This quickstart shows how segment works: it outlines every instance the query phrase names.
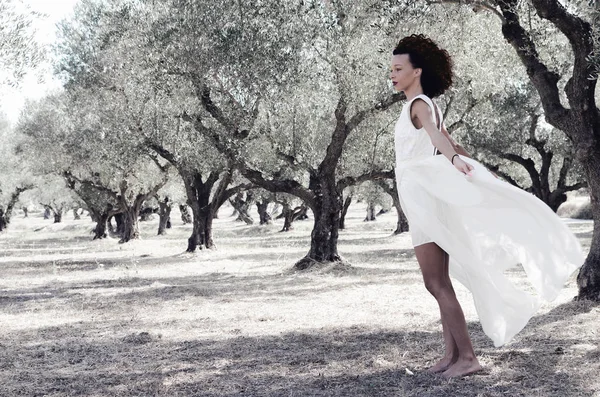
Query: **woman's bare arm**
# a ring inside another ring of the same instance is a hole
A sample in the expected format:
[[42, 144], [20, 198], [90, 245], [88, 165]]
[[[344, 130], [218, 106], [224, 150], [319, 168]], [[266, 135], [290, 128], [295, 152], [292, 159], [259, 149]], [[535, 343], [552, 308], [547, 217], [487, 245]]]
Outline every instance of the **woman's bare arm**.
[[441, 132], [442, 132], [451, 143], [455, 151], [460, 155], [470, 158], [472, 158], [472, 156], [460, 145], [454, 141], [449, 133], [446, 128], [444, 124], [442, 124]]
[[[418, 99], [413, 102], [411, 110], [411, 119], [413, 114], [414, 114], [429, 136], [434, 147], [436, 147], [450, 162], [457, 152], [449, 139], [438, 128], [434, 120], [433, 114], [431, 109], [427, 103], [420, 99]], [[473, 168], [470, 164], [468, 164], [458, 157], [453, 160], [453, 165], [460, 171], [466, 174], [470, 172]]]

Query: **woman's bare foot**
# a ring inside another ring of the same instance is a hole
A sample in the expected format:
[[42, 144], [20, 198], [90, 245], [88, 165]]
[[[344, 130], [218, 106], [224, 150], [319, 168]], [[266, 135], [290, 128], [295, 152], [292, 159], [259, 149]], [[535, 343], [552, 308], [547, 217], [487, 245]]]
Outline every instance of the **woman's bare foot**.
[[479, 371], [483, 369], [476, 358], [469, 359], [465, 359], [460, 358], [445, 371], [441, 374], [446, 378], [460, 377], [472, 374]]
[[427, 372], [432, 373], [437, 373], [446, 371], [449, 367], [457, 361], [458, 357], [456, 356], [444, 356], [440, 361], [433, 366], [428, 369]]

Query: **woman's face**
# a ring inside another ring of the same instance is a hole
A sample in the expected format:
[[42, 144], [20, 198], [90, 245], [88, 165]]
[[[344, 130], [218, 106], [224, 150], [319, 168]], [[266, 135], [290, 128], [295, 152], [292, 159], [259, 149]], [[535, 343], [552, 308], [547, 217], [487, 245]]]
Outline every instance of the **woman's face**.
[[413, 68], [408, 54], [400, 54], [398, 55], [393, 55], [392, 60], [392, 65], [390, 71], [390, 76], [395, 90], [399, 92], [404, 91], [414, 83], [419, 77], [421, 73], [421, 68]]

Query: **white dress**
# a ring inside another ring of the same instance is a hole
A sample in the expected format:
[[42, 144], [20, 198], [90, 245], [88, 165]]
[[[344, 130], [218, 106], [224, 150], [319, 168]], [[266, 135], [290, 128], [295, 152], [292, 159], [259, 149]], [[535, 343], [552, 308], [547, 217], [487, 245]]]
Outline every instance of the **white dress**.
[[[439, 121], [442, 116], [427, 96], [419, 95], [405, 104], [395, 127], [396, 174], [401, 206], [409, 222], [414, 247], [432, 241], [449, 254], [450, 260], [449, 270], [451, 275], [471, 291], [483, 330], [498, 347], [511, 340], [526, 324], [539, 307], [542, 299], [549, 301], [554, 299], [573, 272], [583, 264], [584, 259], [579, 242], [561, 219], [544, 203], [533, 195], [496, 178], [477, 161], [461, 156], [463, 160], [475, 167], [470, 178], [456, 169], [444, 155], [434, 155], [435, 149], [426, 130], [415, 128], [411, 121], [410, 106], [415, 99], [421, 98], [429, 105]], [[530, 287], [515, 283], [510, 276], [510, 270], [520, 265], [525, 270]]]

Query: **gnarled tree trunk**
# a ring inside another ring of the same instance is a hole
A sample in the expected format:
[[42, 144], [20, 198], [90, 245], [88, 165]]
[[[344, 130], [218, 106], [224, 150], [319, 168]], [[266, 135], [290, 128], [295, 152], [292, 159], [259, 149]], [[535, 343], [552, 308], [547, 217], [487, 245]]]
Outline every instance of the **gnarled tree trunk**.
[[594, 148], [594, 153], [586, 158], [586, 160], [582, 162], [589, 182], [589, 186], [591, 201], [591, 206], [594, 224], [590, 249], [584, 264], [579, 273], [577, 278], [579, 289], [578, 299], [588, 299], [596, 301], [600, 301], [600, 142]]
[[315, 194], [315, 198], [312, 204], [312, 208], [314, 216], [314, 226], [311, 235], [311, 245], [310, 250], [306, 256], [295, 264], [295, 268], [299, 270], [307, 269], [317, 263], [328, 262], [342, 262], [343, 260], [338, 253], [337, 246], [339, 234], [339, 223], [342, 206], [342, 196], [337, 187], [334, 172], [319, 176], [311, 176], [310, 187]]
[[192, 216], [190, 215], [189, 208], [186, 204], [181, 204], [179, 207], [181, 215], [181, 219], [183, 223], [183, 224], [187, 224], [192, 223]]
[[254, 222], [253, 218], [250, 216], [248, 212], [254, 202], [254, 197], [252, 192], [248, 191], [245, 198], [243, 192], [238, 193], [233, 199], [229, 200], [230, 203], [238, 213], [238, 218], [235, 220], [244, 222], [248, 225], [252, 225]]
[[5, 209], [0, 207], [0, 231], [4, 230], [10, 222], [11, 217], [14, 206], [17, 204], [20, 194], [32, 188], [34, 186], [22, 186], [24, 187], [19, 187], [15, 189], [10, 198], [7, 204]]
[[269, 200], [263, 199], [262, 201], [258, 201], [256, 202], [257, 210], [259, 214], [260, 221], [260, 225], [271, 224], [272, 222], [272, 218], [270, 214], [268, 212], [268, 206], [270, 202]]
[[139, 224], [139, 214], [142, 202], [138, 202], [138, 199], [131, 205], [122, 204], [125, 210], [121, 214], [123, 223], [122, 224], [121, 239], [118, 241], [121, 243], [125, 243], [135, 239], [140, 239]]
[[158, 235], [166, 235], [166, 229], [169, 228], [170, 219], [170, 215], [172, 207], [172, 205], [169, 201], [169, 197], [165, 197], [163, 201], [158, 200], [159, 206], [159, 218]]

